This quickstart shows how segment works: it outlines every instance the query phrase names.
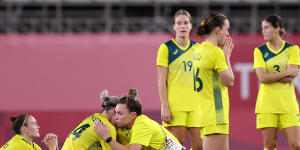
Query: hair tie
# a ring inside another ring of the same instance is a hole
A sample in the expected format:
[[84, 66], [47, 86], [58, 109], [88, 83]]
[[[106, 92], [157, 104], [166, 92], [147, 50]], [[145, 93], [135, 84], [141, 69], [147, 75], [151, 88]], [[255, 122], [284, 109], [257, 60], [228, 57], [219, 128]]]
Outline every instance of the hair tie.
[[205, 23], [205, 20], [204, 19], [201, 23], [202, 27]]

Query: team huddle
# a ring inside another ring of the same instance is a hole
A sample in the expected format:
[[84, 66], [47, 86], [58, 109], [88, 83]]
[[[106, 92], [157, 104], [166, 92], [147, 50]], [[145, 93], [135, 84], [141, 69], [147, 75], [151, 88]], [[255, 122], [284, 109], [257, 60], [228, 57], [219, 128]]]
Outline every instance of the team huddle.
[[[120, 98], [115, 96], [109, 96], [107, 91], [101, 92], [102, 106], [102, 112], [93, 114], [84, 120], [70, 132], [62, 146], [62, 150], [185, 150], [187, 132], [190, 137], [192, 150], [229, 150], [229, 101], [228, 88], [234, 85], [234, 74], [231, 67], [230, 59], [234, 44], [229, 35], [230, 22], [224, 14], [218, 13], [213, 13], [206, 17], [196, 28], [196, 34], [200, 37], [204, 37], [204, 41], [198, 43], [188, 39], [192, 28], [192, 18], [188, 11], [181, 9], [175, 13], [173, 20], [173, 28], [175, 32], [175, 37], [161, 45], [157, 53], [157, 64], [158, 86], [161, 103], [161, 115], [162, 125], [143, 114], [141, 105], [137, 97], [138, 93], [136, 89], [129, 89], [128, 93]], [[254, 46], [254, 69], [260, 82], [260, 86], [256, 104], [256, 128], [261, 130], [263, 134], [264, 150], [276, 150], [277, 128], [285, 133], [290, 149], [295, 150], [300, 150], [300, 121], [299, 108], [294, 88], [293, 80], [298, 75], [300, 63], [300, 52], [298, 46], [285, 41], [281, 38], [285, 33], [282, 20], [278, 15], [272, 14], [262, 18], [262, 33], [266, 43], [259, 46]], [[31, 140], [40, 136], [39, 127], [34, 117], [27, 113], [11, 118], [13, 125], [12, 129], [16, 133], [0, 150], [40, 150], [41, 148]], [[50, 150], [58, 150], [57, 134], [49, 133], [44, 137], [43, 142]]]

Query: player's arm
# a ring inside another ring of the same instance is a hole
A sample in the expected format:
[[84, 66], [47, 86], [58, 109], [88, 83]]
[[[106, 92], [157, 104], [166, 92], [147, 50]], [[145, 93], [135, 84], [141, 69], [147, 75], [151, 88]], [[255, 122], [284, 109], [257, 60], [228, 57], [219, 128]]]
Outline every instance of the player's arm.
[[222, 81], [223, 85], [227, 86], [228, 87], [232, 87], [234, 83], [234, 77], [233, 73], [231, 69], [231, 66], [230, 69], [224, 70], [226, 71], [219, 72], [219, 75]]
[[289, 77], [291, 75], [290, 71], [287, 70], [285, 71], [273, 73], [271, 72], [267, 72], [265, 68], [257, 68], [255, 69], [256, 73], [256, 74], [261, 83], [271, 83], [276, 82], [286, 77]]
[[140, 144], [131, 144], [129, 145], [131, 146], [127, 147], [119, 143], [110, 136], [109, 127], [107, 125], [103, 124], [99, 121], [96, 121], [94, 125], [94, 129], [99, 137], [106, 141], [111, 147], [114, 150], [140, 150], [142, 149], [142, 145]]
[[110, 143], [109, 141], [109, 144], [113, 150], [142, 150], [142, 145], [140, 144], [130, 144], [129, 147], [127, 147], [121, 144], [114, 140], [113, 139]]
[[295, 78], [291, 77], [285, 77], [279, 80], [278, 81], [278, 82], [285, 83], [289, 83], [293, 82], [293, 79]]
[[167, 97], [167, 79], [168, 71], [168, 67], [162, 66], [157, 66], [158, 80], [158, 84], [159, 94], [161, 102], [162, 107], [161, 118], [163, 122], [169, 123], [172, 119], [171, 113], [170, 111], [168, 102]]
[[272, 73], [267, 72], [265, 68], [256, 68], [256, 72], [257, 76], [261, 83], [266, 83], [279, 82], [281, 79], [286, 80], [283, 78], [289, 77], [293, 77], [294, 79], [297, 75], [299, 70], [298, 66], [293, 64], [289, 64], [287, 67], [287, 70], [280, 72]]
[[229, 37], [227, 37], [225, 41], [224, 48], [223, 46], [223, 50], [225, 57], [226, 63], [228, 67], [229, 68], [223, 71], [219, 72], [219, 75], [222, 81], [223, 85], [228, 86], [226, 87], [230, 87], [233, 86], [234, 82], [234, 76], [231, 65], [230, 60], [231, 55], [234, 45], [232, 39]]
[[[290, 83], [293, 82], [293, 81], [296, 76], [287, 76], [289, 77], [285, 77], [279, 80], [278, 82], [286, 83]], [[290, 64], [286, 67], [289, 69], [298, 70], [299, 66], [295, 64]]]

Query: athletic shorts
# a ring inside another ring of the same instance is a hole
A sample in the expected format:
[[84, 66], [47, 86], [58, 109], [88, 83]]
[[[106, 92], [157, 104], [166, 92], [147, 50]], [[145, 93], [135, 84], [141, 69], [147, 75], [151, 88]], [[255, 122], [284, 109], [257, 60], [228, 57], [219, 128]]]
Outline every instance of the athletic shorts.
[[268, 127], [272, 127], [276, 128], [279, 127], [280, 129], [281, 130], [285, 128], [296, 126], [300, 126], [300, 118], [299, 113], [260, 113], [258, 114], [257, 115], [256, 123], [257, 125], [257, 129], [267, 128]]
[[228, 135], [229, 133], [229, 124], [221, 124], [219, 125], [210, 125], [202, 127], [201, 128], [200, 130], [202, 138], [202, 140], [204, 136], [214, 134], [224, 134]]
[[175, 111], [170, 113], [172, 113], [172, 119], [170, 123], [168, 124], [164, 122], [163, 121], [163, 126], [166, 127], [178, 126], [191, 127], [200, 127], [200, 116], [199, 111]]

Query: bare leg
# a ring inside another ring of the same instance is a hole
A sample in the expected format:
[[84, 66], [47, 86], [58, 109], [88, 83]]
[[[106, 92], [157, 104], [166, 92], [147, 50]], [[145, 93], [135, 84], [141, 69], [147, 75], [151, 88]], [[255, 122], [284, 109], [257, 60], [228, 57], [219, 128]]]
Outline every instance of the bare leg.
[[168, 127], [167, 129], [178, 139], [181, 144], [181, 145], [186, 146], [186, 142], [185, 138], [186, 132], [186, 127], [182, 126], [176, 126], [172, 127]]
[[188, 128], [188, 132], [189, 132], [192, 145], [192, 149], [195, 150], [203, 150], [202, 141], [200, 133], [200, 128], [196, 128], [195, 127], [191, 128]]
[[300, 150], [300, 128], [299, 126], [295, 126], [293, 127], [289, 127], [284, 129], [284, 132], [287, 138], [289, 146], [291, 150]]
[[277, 144], [276, 145], [277, 135], [277, 128], [263, 128], [262, 130], [263, 134], [264, 144], [264, 148], [268, 150], [273, 150], [275, 149]]
[[203, 149], [206, 150], [229, 150], [229, 140], [228, 135], [222, 134], [214, 134], [210, 135], [204, 136], [203, 143]]

